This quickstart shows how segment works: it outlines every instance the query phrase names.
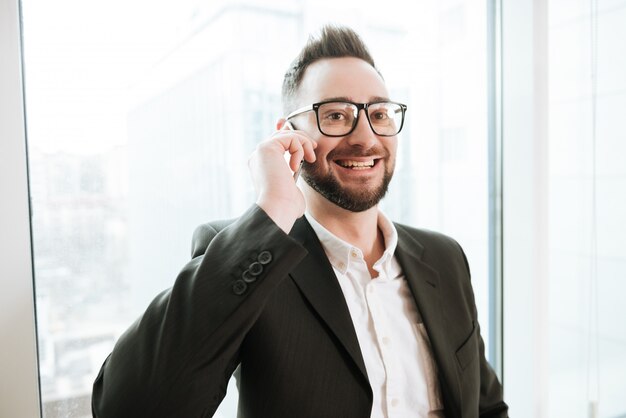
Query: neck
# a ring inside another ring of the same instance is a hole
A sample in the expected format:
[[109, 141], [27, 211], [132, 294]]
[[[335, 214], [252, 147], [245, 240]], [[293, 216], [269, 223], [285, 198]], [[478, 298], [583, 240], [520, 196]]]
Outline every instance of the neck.
[[373, 263], [381, 257], [385, 249], [384, 238], [378, 227], [378, 210], [377, 205], [363, 212], [351, 212], [332, 203], [305, 184], [305, 194], [307, 209], [314, 218], [329, 231], [341, 239], [359, 248], [362, 252], [370, 270]]

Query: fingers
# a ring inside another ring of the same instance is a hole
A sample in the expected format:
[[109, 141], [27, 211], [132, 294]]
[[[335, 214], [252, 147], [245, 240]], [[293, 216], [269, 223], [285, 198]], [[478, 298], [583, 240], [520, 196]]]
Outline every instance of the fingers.
[[317, 146], [317, 142], [310, 140], [309, 141], [305, 141], [303, 144], [304, 154], [304, 159], [309, 162], [311, 163], [315, 162], [316, 158], [315, 152], [314, 150]]
[[300, 163], [304, 157], [304, 148], [303, 143], [295, 138], [291, 140], [290, 145], [289, 151], [291, 155], [290, 157], [289, 164], [291, 170], [295, 172], [299, 167]]
[[303, 159], [311, 163], [316, 160], [314, 149], [317, 147], [317, 143], [310, 138], [310, 137], [301, 131], [291, 130], [282, 130], [276, 132], [271, 139], [282, 146], [282, 152], [288, 152], [291, 154], [290, 161], [290, 166], [294, 171], [299, 167], [300, 163]]

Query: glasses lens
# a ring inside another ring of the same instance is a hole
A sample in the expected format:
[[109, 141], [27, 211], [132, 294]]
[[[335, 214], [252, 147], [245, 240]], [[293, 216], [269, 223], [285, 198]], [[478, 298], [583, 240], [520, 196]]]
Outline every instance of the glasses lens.
[[342, 136], [349, 133], [354, 125], [357, 115], [357, 107], [351, 103], [341, 102], [331, 102], [320, 105], [317, 112], [320, 130], [323, 134], [333, 136]]
[[387, 102], [382, 102], [380, 103], [374, 103], [368, 106], [368, 114], [372, 129], [377, 134], [383, 136], [392, 136], [397, 134], [400, 130], [403, 124], [404, 113], [402, 108], [399, 104]]

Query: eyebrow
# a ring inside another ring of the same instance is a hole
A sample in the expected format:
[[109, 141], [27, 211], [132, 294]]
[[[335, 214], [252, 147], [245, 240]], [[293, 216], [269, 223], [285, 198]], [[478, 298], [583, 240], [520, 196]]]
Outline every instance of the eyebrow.
[[[322, 99], [321, 101], [342, 101], [355, 102], [351, 97], [345, 96], [338, 96], [334, 97], [330, 97]], [[387, 97], [379, 96], [372, 96], [374, 97], [370, 97], [369, 102], [387, 101], [391, 100]]]

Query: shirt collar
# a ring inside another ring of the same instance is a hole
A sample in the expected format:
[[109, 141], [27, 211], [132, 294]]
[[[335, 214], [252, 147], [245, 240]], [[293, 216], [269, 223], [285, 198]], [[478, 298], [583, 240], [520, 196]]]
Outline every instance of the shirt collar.
[[[354, 251], [362, 258], [361, 250], [355, 246], [341, 239], [328, 230], [323, 226], [307, 211], [305, 217], [315, 232], [332, 266], [344, 275], [347, 271], [350, 264], [351, 255]], [[380, 265], [383, 269], [388, 267], [393, 257], [398, 241], [398, 237], [396, 229], [392, 222], [379, 209], [378, 213], [377, 224], [383, 235], [385, 246], [385, 250], [381, 258], [374, 265]]]
[[382, 267], [386, 269], [393, 258], [397, 245], [398, 241], [398, 236], [397, 231], [393, 223], [385, 216], [383, 212], [379, 210], [378, 217], [378, 226], [382, 233], [384, 238], [385, 244], [385, 250], [380, 260], [375, 263], [376, 264], [381, 263]]

